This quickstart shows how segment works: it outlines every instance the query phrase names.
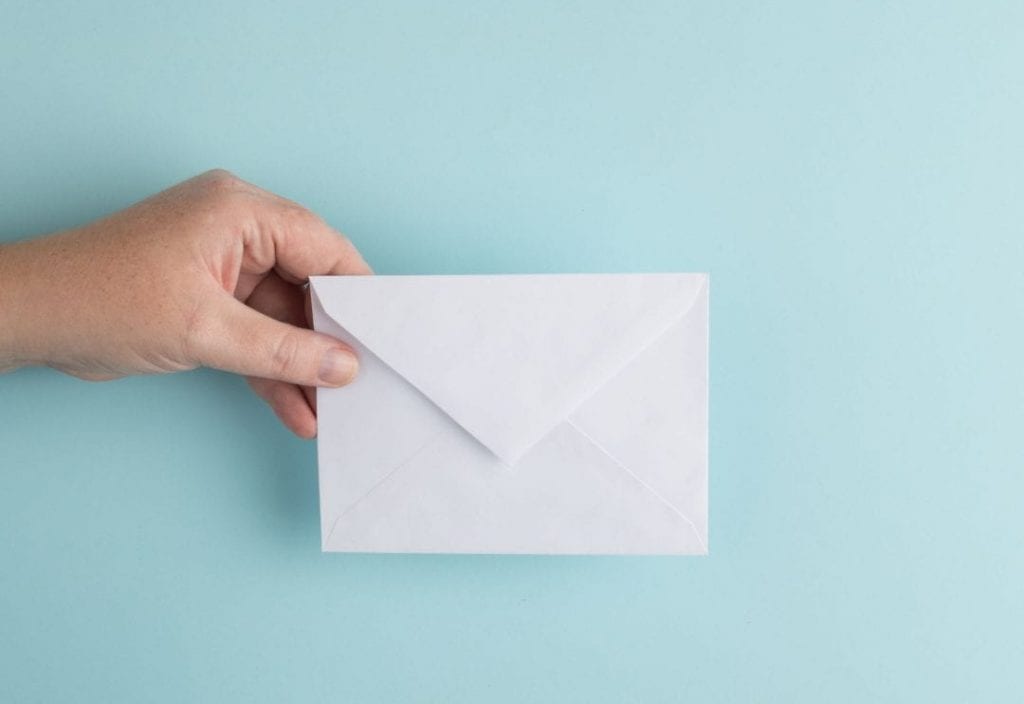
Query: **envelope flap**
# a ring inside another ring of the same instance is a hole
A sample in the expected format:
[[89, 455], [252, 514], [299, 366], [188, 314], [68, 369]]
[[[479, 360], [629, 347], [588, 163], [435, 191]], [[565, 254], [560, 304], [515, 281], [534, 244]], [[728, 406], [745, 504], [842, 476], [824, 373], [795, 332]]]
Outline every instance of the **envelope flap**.
[[689, 309], [707, 277], [702, 274], [574, 274], [568, 275], [434, 276], [372, 276], [312, 277], [311, 288], [326, 313], [508, 465], [514, 462]]

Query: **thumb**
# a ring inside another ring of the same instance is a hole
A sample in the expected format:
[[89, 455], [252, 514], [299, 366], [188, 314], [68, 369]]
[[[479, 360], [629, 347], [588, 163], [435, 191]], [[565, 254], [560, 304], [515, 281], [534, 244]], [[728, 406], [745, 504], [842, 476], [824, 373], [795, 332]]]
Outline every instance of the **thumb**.
[[278, 380], [303, 386], [340, 387], [352, 381], [358, 370], [358, 361], [352, 349], [333, 337], [278, 321], [253, 309], [229, 295], [225, 295], [211, 308], [213, 319], [203, 328], [208, 332], [194, 342], [199, 364], [243, 375]]

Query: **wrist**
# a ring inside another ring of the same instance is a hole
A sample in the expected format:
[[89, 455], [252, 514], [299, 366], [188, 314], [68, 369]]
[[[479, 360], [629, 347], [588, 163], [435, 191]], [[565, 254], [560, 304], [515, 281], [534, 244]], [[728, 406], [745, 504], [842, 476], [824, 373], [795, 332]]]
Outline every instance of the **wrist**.
[[39, 341], [34, 339], [33, 330], [40, 320], [46, 320], [45, 312], [31, 307], [33, 281], [39, 274], [32, 262], [31, 250], [32, 242], [26, 241], [0, 244], [0, 372], [9, 371], [23, 366], [45, 363], [39, 355]]
[[14, 369], [24, 364], [18, 342], [21, 335], [20, 330], [18, 309], [21, 305], [17, 295], [13, 260], [15, 256], [15, 244], [3, 242], [0, 246], [0, 373]]

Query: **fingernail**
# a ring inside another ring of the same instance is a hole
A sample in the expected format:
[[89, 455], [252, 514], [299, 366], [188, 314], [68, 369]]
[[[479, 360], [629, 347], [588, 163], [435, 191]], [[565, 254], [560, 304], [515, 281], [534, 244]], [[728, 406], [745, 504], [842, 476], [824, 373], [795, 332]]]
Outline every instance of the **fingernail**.
[[347, 350], [339, 348], [332, 348], [327, 350], [323, 356], [318, 375], [320, 385], [327, 386], [341, 386], [346, 384], [354, 378], [358, 369], [358, 362], [355, 356]]

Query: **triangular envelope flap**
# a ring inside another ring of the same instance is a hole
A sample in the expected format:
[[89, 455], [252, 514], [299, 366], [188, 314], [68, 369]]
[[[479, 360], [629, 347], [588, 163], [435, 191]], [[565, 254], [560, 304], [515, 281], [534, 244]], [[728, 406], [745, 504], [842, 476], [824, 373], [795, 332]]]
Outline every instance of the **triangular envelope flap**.
[[573, 274], [563, 275], [435, 276], [368, 276], [312, 277], [311, 284], [325, 313], [424, 394], [509, 466], [688, 310], [706, 278], [701, 274]]

